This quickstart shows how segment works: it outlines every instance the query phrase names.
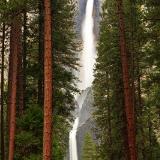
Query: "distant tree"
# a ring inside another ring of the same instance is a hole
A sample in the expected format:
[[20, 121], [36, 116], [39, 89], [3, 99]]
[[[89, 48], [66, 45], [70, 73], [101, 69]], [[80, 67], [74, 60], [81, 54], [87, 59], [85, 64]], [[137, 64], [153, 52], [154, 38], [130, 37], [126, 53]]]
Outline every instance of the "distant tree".
[[96, 145], [92, 138], [93, 137], [89, 134], [91, 133], [87, 133], [84, 138], [84, 142], [82, 156], [82, 160], [96, 160], [97, 159], [96, 156]]
[[4, 132], [5, 134], [4, 123], [4, 70], [5, 66], [4, 68], [5, 62], [4, 63], [5, 55], [5, 37], [6, 39], [5, 32], [5, 23], [3, 23], [2, 26], [2, 39], [1, 44], [2, 44], [1, 48], [2, 46], [1, 55], [1, 99], [0, 97], [1, 101], [0, 103], [1, 105], [1, 114], [0, 112], [1, 120], [1, 128], [0, 126], [1, 132], [1, 159], [4, 160], [5, 160], [5, 139], [4, 134], [5, 136]]

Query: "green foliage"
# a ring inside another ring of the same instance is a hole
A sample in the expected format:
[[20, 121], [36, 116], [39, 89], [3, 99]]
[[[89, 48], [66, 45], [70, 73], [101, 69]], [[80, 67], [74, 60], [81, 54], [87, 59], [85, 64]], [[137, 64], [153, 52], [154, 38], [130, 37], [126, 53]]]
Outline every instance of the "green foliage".
[[[40, 24], [43, 32], [43, 23], [42, 19], [43, 15], [43, 11], [39, 12], [39, 8], [38, 4], [43, 1], [39, 0], [11, 0], [7, 2], [2, 0], [0, 0], [0, 18], [1, 22], [5, 22], [8, 27], [12, 21], [14, 14], [20, 15], [22, 20], [22, 25], [24, 22], [24, 12], [28, 13], [27, 14], [26, 33], [26, 66], [24, 75], [26, 76], [25, 83], [25, 110], [23, 115], [19, 115], [17, 106], [16, 138], [15, 160], [38, 160], [42, 159], [43, 137], [43, 111], [42, 106], [38, 102], [38, 96], [39, 92], [38, 83], [39, 79], [43, 77], [43, 64], [39, 63], [39, 58], [41, 58], [41, 62], [43, 62], [43, 50], [40, 54], [39, 46], [39, 42], [43, 40], [39, 38]], [[77, 70], [78, 65], [77, 52], [77, 47], [76, 36], [75, 32], [74, 27], [75, 2], [70, 0], [56, 1], [52, 1], [53, 10], [52, 14], [53, 30], [53, 61], [53, 74], [54, 80], [53, 87], [54, 91], [53, 100], [53, 107], [54, 111], [53, 118], [53, 159], [61, 160], [65, 158], [68, 147], [68, 140], [70, 127], [70, 123], [68, 122], [72, 120], [71, 112], [74, 108], [75, 104], [73, 95], [78, 91], [75, 84], [75, 80], [77, 80], [73, 73], [74, 70]], [[41, 49], [44, 47], [40, 45]], [[42, 39], [44, 34], [42, 33]], [[24, 25], [22, 29], [23, 32]]]
[[41, 160], [42, 158], [42, 156], [41, 155], [37, 155], [36, 153], [36, 155], [32, 154], [34, 155], [30, 155], [28, 158], [24, 158], [24, 160]]
[[82, 156], [82, 160], [97, 160], [96, 145], [92, 138], [92, 137], [88, 132], [85, 136], [84, 140], [83, 151]]
[[[160, 20], [159, 22], [160, 9], [159, 0], [134, 1], [124, 0], [123, 2], [127, 45], [129, 66], [131, 78], [130, 81], [134, 91], [133, 93], [134, 97], [136, 124], [136, 131], [138, 160], [156, 160], [160, 159], [160, 86], [159, 82], [160, 78], [160, 44]], [[82, 155], [83, 159], [121, 160], [125, 160], [125, 151], [126, 125], [124, 113], [124, 101], [121, 64], [120, 62], [119, 33], [117, 15], [116, 0], [105, 0], [102, 9], [100, 29], [100, 33], [97, 50], [98, 54], [95, 70], [95, 80], [93, 85], [95, 110], [94, 115], [97, 127], [97, 134], [98, 146], [96, 147], [92, 139], [91, 135], [87, 134], [85, 138], [84, 151]], [[77, 78], [73, 75], [73, 71], [77, 69], [78, 65], [77, 52], [78, 44], [74, 30], [75, 24], [74, 25], [75, 0], [52, 0], [53, 44], [53, 56], [54, 94], [53, 99], [54, 103], [53, 128], [53, 159], [60, 160], [65, 157], [68, 146], [68, 141], [70, 126], [69, 121], [72, 120], [71, 112], [74, 108], [74, 94], [78, 91], [75, 84]], [[42, 160], [43, 119], [43, 111], [42, 106], [38, 105], [38, 81], [42, 75], [40, 69], [44, 65], [39, 63], [39, 24], [39, 16], [44, 17], [38, 14], [38, 0], [11, 0], [7, 2], [4, 0], [0, 0], [0, 21], [5, 23], [8, 29], [15, 13], [22, 15], [25, 10], [27, 13], [26, 63], [27, 63], [25, 72], [26, 78], [25, 105], [26, 103], [24, 114], [17, 117], [16, 145], [15, 160]], [[7, 40], [6, 44], [8, 49], [9, 36], [7, 35]], [[8, 113], [5, 108], [5, 115]]]
[[[150, 0], [144, 1], [132, 1], [124, 0], [123, 5], [125, 20], [125, 25], [127, 46], [129, 67], [131, 77], [130, 82], [133, 89], [134, 101], [135, 106], [136, 130], [138, 160], [142, 160], [159, 159], [160, 152], [158, 152], [160, 144], [159, 133], [159, 123], [160, 125], [159, 116], [159, 93], [160, 89], [159, 82], [160, 73], [159, 68], [160, 68], [159, 51], [160, 36], [159, 35], [159, 29], [160, 22], [157, 18], [160, 10], [160, 6]], [[118, 24], [117, 15], [116, 0], [106, 0], [102, 7], [102, 12], [101, 16], [102, 18], [100, 26], [100, 35], [98, 43], [98, 54], [95, 71], [94, 91], [95, 107], [95, 111], [94, 115], [97, 125], [98, 131], [99, 147], [100, 156], [103, 160], [118, 159], [125, 159], [125, 154], [126, 149], [125, 138], [126, 133], [125, 128], [124, 104], [123, 99], [124, 99], [123, 90], [120, 59]]]
[[[26, 159], [35, 160], [40, 160], [42, 155], [41, 156], [42, 152], [43, 132], [43, 114], [42, 110], [39, 106], [35, 105], [28, 108], [24, 114], [24, 115], [17, 119], [17, 123], [18, 129], [16, 136], [16, 146], [15, 159], [18, 160], [28, 160]], [[66, 156], [66, 150], [68, 146], [69, 129], [70, 127], [68, 123], [64, 117], [57, 115], [55, 117], [54, 115], [53, 134], [54, 132], [53, 136], [53, 158], [58, 159], [63, 159], [64, 156]]]
[[123, 90], [121, 70], [120, 56], [119, 45], [117, 22], [116, 9], [116, 1], [106, 1], [103, 6], [102, 18], [100, 28], [100, 35], [98, 45], [98, 55], [96, 63], [95, 74], [95, 80], [93, 85], [94, 93], [95, 108], [94, 117], [97, 125], [98, 131], [98, 141], [100, 142], [99, 149], [99, 153], [100, 157], [104, 160], [115, 159], [115, 160], [119, 159], [119, 160], [123, 159], [124, 155], [124, 148], [123, 135], [126, 133], [123, 131], [124, 125], [123, 114], [124, 110], [123, 101]]
[[76, 36], [74, 30], [75, 25], [73, 20], [75, 12], [75, 2], [73, 1], [68, 0], [65, 0], [61, 1], [53, 1], [53, 15], [54, 13], [53, 20], [53, 32], [54, 46], [53, 50], [54, 62], [54, 67], [53, 65], [54, 71], [54, 91], [55, 99], [54, 103], [56, 107], [55, 108], [55, 113], [59, 115], [62, 115], [67, 118], [70, 114], [70, 111], [74, 109], [74, 99], [73, 94], [77, 92], [78, 91], [75, 84], [76, 77], [73, 75], [73, 71], [77, 69], [78, 65], [77, 61], [79, 60], [75, 57], [78, 57], [77, 53], [77, 49], [78, 47], [76, 41]]
[[5, 0], [1, 0], [0, 3], [0, 19], [6, 23], [11, 23], [15, 14], [20, 14], [24, 12], [25, 11], [32, 11], [36, 8], [38, 7], [38, 0], [11, 0], [7, 1]]
[[17, 119], [17, 123], [18, 129], [16, 136], [16, 150], [15, 159], [17, 159], [17, 160], [29, 158], [31, 155], [35, 155], [39, 156], [42, 152], [42, 148], [43, 124], [43, 115], [42, 110], [39, 106], [35, 105], [34, 105], [30, 107], [25, 111], [24, 115]]
[[65, 117], [62, 116], [64, 115], [56, 115], [58, 116], [54, 116], [53, 133], [56, 133], [54, 134], [53, 135], [53, 159], [63, 159], [66, 155], [67, 153], [66, 152], [68, 148], [68, 142], [69, 132], [71, 128], [69, 123], [67, 121]]

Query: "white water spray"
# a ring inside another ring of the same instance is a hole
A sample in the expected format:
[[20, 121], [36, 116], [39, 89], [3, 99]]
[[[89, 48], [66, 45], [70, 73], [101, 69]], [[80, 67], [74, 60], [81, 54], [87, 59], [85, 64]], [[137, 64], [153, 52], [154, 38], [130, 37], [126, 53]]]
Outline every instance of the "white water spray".
[[[86, 8], [86, 12], [83, 24], [82, 25], [82, 33], [83, 47], [83, 51], [80, 60], [80, 65], [81, 65], [79, 78], [81, 82], [78, 85], [79, 89], [84, 90], [88, 87], [90, 87], [92, 84], [94, 78], [93, 74], [93, 70], [95, 62], [96, 51], [95, 44], [95, 39], [93, 30], [94, 28], [93, 10], [94, 4], [94, 0], [88, 0], [87, 3]], [[74, 123], [73, 128], [70, 133], [69, 141], [70, 159], [71, 160], [78, 160], [77, 147], [76, 132], [77, 134], [78, 125], [79, 121], [79, 117], [77, 116]], [[84, 96], [80, 102], [77, 101], [80, 109], [81, 109], [84, 99], [85, 99], [85, 94]]]
[[69, 138], [69, 143], [70, 149], [69, 147], [70, 151], [70, 160], [78, 160], [77, 151], [77, 147], [76, 134], [79, 120], [78, 116], [75, 120], [73, 127], [73, 128], [70, 133]]
[[95, 40], [94, 29], [93, 9], [94, 5], [94, 0], [88, 0], [87, 3], [86, 8], [86, 12], [84, 20], [82, 26], [82, 33], [83, 47], [83, 51], [80, 59], [80, 63], [82, 67], [81, 66], [80, 73], [80, 77], [79, 77], [81, 82], [79, 88], [83, 90], [91, 86], [94, 78], [93, 74], [93, 70], [95, 62], [96, 54]]

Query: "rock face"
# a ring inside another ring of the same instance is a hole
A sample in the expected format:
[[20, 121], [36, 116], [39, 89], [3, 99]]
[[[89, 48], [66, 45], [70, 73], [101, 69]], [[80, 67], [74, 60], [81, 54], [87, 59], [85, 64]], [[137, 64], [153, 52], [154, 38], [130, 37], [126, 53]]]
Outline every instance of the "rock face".
[[94, 125], [95, 127], [94, 122], [92, 117], [93, 107], [93, 96], [91, 88], [88, 88], [84, 91], [83, 92], [82, 97], [83, 95], [83, 100], [81, 108], [79, 114], [79, 123], [77, 133], [77, 148], [78, 156], [78, 160], [83, 160], [81, 159], [83, 148], [84, 142], [84, 138], [86, 134], [86, 133], [90, 133], [92, 136], [94, 140], [95, 138], [95, 136], [93, 131]]
[[88, 88], [84, 91], [82, 91], [86, 93], [86, 97], [84, 99], [81, 109], [79, 113], [79, 127], [81, 127], [91, 116], [91, 115], [93, 108], [93, 97], [91, 88]]

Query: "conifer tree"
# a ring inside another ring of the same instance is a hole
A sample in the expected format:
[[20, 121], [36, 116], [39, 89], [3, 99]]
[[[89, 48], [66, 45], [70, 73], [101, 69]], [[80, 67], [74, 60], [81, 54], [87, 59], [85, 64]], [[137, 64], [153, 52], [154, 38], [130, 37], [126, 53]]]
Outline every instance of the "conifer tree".
[[98, 129], [98, 139], [100, 143], [99, 147], [100, 157], [105, 160], [112, 159], [119, 159], [119, 160], [129, 157], [126, 153], [127, 147], [126, 131], [126, 127], [125, 123], [126, 123], [124, 111], [123, 91], [122, 74], [119, 50], [118, 27], [118, 21], [115, 10], [116, 10], [116, 1], [105, 1], [102, 8], [102, 18], [100, 26], [100, 36], [98, 44], [98, 54], [96, 62], [95, 74], [95, 78], [93, 86], [94, 94], [95, 111], [94, 114], [95, 119]]
[[88, 133], [85, 135], [83, 148], [82, 159], [85, 160], [96, 160], [96, 146], [90, 134]]
[[127, 141], [129, 153], [128, 152], [129, 158], [131, 160], [136, 160], [137, 158], [136, 143], [136, 139], [135, 130], [136, 132], [135, 125], [135, 120], [134, 107], [132, 90], [130, 86], [129, 66], [128, 62], [127, 47], [125, 33], [125, 26], [123, 10], [123, 1], [121, 0], [117, 0], [117, 5], [118, 11], [117, 9], [118, 14], [119, 28], [120, 46], [120, 50], [122, 69], [123, 84], [124, 90], [124, 101], [126, 118], [127, 126], [127, 136], [128, 140]]
[[16, 103], [17, 85], [18, 61], [18, 56], [20, 53], [21, 32], [21, 23], [19, 14], [18, 16], [13, 15], [16, 17], [14, 17], [12, 22], [11, 27], [10, 38], [11, 36], [10, 45], [10, 67], [9, 65], [10, 73], [10, 77], [11, 83], [10, 81], [10, 86], [9, 90], [10, 94], [8, 101], [9, 107], [9, 128], [9, 160], [13, 160], [14, 158], [14, 147], [15, 141], [16, 123]]
[[[157, 36], [157, 27], [159, 22], [156, 17], [160, 6], [155, 2], [148, 0], [144, 2], [123, 0], [123, 13], [125, 25], [125, 37], [128, 61], [129, 83], [133, 99], [133, 103], [135, 110], [135, 114], [134, 114], [136, 123], [135, 130], [136, 138], [137, 158], [138, 160], [145, 159], [155, 159], [159, 157], [157, 150], [160, 147], [157, 143], [157, 135], [158, 127], [152, 127], [158, 124], [153, 119], [153, 117], [158, 121], [156, 113], [156, 107], [151, 99], [157, 100], [159, 99], [156, 93], [158, 93], [158, 86], [156, 80], [159, 76], [157, 69], [160, 63], [152, 57], [158, 57], [158, 53], [156, 53], [158, 41]], [[127, 149], [128, 149], [126, 130], [126, 121], [124, 111], [124, 101], [118, 101], [124, 99], [122, 77], [122, 68], [120, 60], [119, 40], [119, 32], [116, 8], [117, 1], [105, 1], [102, 8], [102, 20], [100, 26], [100, 36], [98, 44], [98, 56], [96, 64], [94, 85], [95, 111], [94, 116], [99, 130], [97, 134], [100, 141], [99, 150], [100, 154], [103, 159], [130, 159]], [[114, 142], [115, 137], [118, 133], [122, 133], [122, 134], [116, 144], [121, 144], [121, 147], [117, 147]], [[115, 120], [118, 120], [119, 127], [114, 125]], [[118, 157], [115, 157], [115, 152], [121, 152]], [[112, 102], [119, 102], [117, 106]], [[150, 36], [154, 30], [155, 35]], [[119, 97], [113, 96], [115, 92]], [[111, 148], [106, 150], [107, 145]], [[156, 91], [153, 97], [153, 90]], [[112, 55], [118, 55], [115, 57]], [[148, 87], [152, 87], [149, 90]], [[105, 136], [106, 132], [108, 136]]]
[[[24, 24], [20, 24], [23, 32], [17, 38], [21, 37], [22, 46], [18, 43], [21, 47], [22, 55], [18, 54], [20, 64], [17, 70], [18, 76], [21, 80], [21, 93], [23, 92], [24, 101], [23, 106], [23, 114], [16, 117], [16, 130], [14, 139], [15, 145], [14, 159], [30, 159], [37, 158], [42, 159], [43, 141], [43, 118], [42, 113], [43, 89], [43, 76], [39, 68], [43, 66], [39, 62], [43, 60], [42, 56], [43, 48], [42, 40], [44, 34], [40, 33], [43, 28], [44, 22], [42, 21], [43, 13], [37, 13], [38, 9], [40, 9], [38, 5], [39, 1], [38, 0], [34, 1], [23, 0], [23, 1], [16, 0], [14, 1], [8, 1], [5, 6], [0, 0], [0, 14], [3, 21], [4, 19], [9, 30], [8, 25], [14, 20], [12, 14], [16, 12], [17, 17], [20, 13]], [[52, 48], [55, 60], [51, 62], [54, 66], [55, 70], [53, 79], [56, 84], [54, 87], [54, 104], [55, 108], [54, 125], [55, 137], [51, 149], [55, 150], [54, 154], [50, 156], [55, 159], [63, 159], [66, 155], [68, 136], [70, 125], [69, 121], [72, 120], [71, 112], [74, 108], [74, 98], [73, 94], [78, 91], [75, 84], [76, 77], [74, 76], [73, 71], [77, 69], [77, 45], [74, 25], [75, 1], [65, 0], [63, 2], [57, 1], [52, 1], [53, 6], [52, 11], [52, 18], [53, 26], [52, 30], [53, 40], [57, 43]], [[12, 79], [13, 73], [12, 67], [10, 67], [8, 79], [5, 79], [5, 85], [7, 85], [6, 81], [8, 81], [8, 92], [5, 87], [4, 96], [8, 93], [8, 100], [10, 100], [12, 96], [11, 88], [13, 83]], [[8, 107], [5, 111], [5, 116], [8, 111], [8, 122], [10, 118], [13, 120], [10, 116], [11, 112], [10, 107], [10, 101], [8, 101]], [[16, 93], [17, 109], [16, 111], [19, 115], [19, 94]], [[12, 54], [9, 57], [9, 66], [13, 66], [13, 61]], [[39, 85], [42, 91], [38, 90], [38, 79], [41, 79], [42, 83]], [[8, 45], [8, 34], [6, 40], [6, 48], [10, 48]], [[44, 9], [41, 5], [41, 12], [44, 12]], [[14, 126], [8, 125], [9, 130]], [[6, 59], [8, 54], [8, 50], [6, 50]], [[5, 59], [5, 67], [8, 61]], [[9, 141], [6, 135], [6, 142]], [[65, 24], [65, 31], [63, 32], [62, 28], [64, 29]], [[7, 66], [4, 72], [7, 72]], [[8, 155], [8, 146], [6, 149]], [[57, 21], [60, 17], [61, 21]], [[19, 88], [17, 86], [17, 92]], [[23, 142], [28, 142], [27, 144]], [[36, 100], [39, 99], [39, 102]]]

